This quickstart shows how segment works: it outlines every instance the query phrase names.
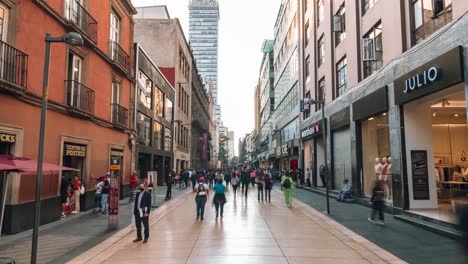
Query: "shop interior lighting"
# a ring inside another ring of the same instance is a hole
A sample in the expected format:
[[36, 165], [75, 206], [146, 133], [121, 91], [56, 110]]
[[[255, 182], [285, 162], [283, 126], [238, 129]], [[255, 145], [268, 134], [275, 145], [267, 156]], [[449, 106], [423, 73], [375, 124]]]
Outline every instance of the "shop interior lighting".
[[372, 117], [368, 119], [369, 121], [374, 120], [374, 117]]
[[388, 114], [386, 113], [381, 114], [384, 116], [385, 116]]
[[459, 114], [454, 114], [454, 117], [459, 117]]
[[435, 111], [432, 116], [435, 117], [436, 117], [437, 113]]

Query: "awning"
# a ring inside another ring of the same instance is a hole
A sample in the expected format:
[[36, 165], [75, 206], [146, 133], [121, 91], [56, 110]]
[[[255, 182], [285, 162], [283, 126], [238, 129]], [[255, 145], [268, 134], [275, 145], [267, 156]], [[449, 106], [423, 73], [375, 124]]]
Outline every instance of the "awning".
[[[37, 172], [38, 161], [23, 157], [18, 157], [11, 155], [0, 155], [0, 171], [12, 171], [33, 172]], [[79, 171], [79, 170], [54, 164], [43, 162], [43, 171]]]

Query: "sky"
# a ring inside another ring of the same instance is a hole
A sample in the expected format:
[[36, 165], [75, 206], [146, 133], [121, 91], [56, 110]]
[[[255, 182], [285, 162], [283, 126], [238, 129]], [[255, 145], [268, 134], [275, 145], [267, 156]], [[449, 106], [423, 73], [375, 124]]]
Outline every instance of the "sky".
[[[260, 66], [263, 55], [261, 48], [264, 39], [272, 39], [275, 20], [282, 0], [219, 0], [220, 6], [218, 73], [218, 99], [221, 106], [222, 120], [229, 130], [235, 132], [235, 146], [237, 154], [238, 140], [254, 129], [254, 89], [259, 77]], [[188, 0], [132, 0], [134, 6], [167, 5], [171, 18], [179, 18], [188, 41]]]

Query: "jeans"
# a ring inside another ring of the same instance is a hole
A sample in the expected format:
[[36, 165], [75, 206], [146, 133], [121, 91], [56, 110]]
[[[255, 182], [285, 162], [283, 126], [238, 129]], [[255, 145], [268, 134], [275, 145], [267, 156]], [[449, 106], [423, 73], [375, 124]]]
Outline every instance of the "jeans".
[[217, 216], [220, 212], [221, 218], [223, 215], [224, 207], [224, 203], [213, 203], [215, 204], [216, 214]]
[[252, 185], [253, 188], [255, 185], [255, 179], [256, 178], [252, 177], [251, 176], [250, 181]]
[[167, 185], [166, 199], [167, 199], [171, 198], [172, 194], [172, 184], [170, 183], [168, 184]]
[[271, 202], [271, 188], [265, 188], [265, 200], [269, 202]]
[[108, 207], [107, 209], [108, 194], [102, 194], [101, 197], [101, 212], [103, 213], [107, 212]]
[[205, 196], [197, 196], [195, 199], [196, 202], [197, 218], [201, 218], [203, 219], [204, 217], [205, 203], [206, 205], [207, 197]]
[[143, 222], [144, 228], [144, 240], [148, 240], [149, 236], [149, 217], [140, 217], [140, 215], [135, 215], [135, 220], [137, 231], [137, 239], [142, 239], [141, 232], [141, 225]]
[[233, 187], [234, 195], [235, 196], [236, 196], [238, 187], [239, 185], [238, 184], [236, 185], [231, 186]]
[[261, 201], [265, 200], [264, 199], [264, 187], [263, 183], [258, 182], [257, 184], [258, 194], [258, 201], [260, 201], [260, 197], [261, 197]]
[[93, 207], [95, 208], [93, 209], [101, 209], [101, 198], [102, 200], [101, 196], [103, 195], [99, 194], [95, 194]]

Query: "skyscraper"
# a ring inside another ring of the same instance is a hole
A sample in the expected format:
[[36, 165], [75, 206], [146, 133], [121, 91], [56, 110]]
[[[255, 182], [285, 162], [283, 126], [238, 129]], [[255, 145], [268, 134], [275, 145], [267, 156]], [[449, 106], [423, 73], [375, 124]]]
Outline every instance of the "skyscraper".
[[218, 0], [190, 0], [189, 7], [189, 40], [199, 72], [205, 81], [205, 83], [212, 82], [213, 86], [213, 94], [215, 106], [215, 113], [216, 120], [219, 126], [221, 119], [220, 107], [218, 104], [218, 88], [217, 84], [218, 72], [218, 40], [219, 10]]

